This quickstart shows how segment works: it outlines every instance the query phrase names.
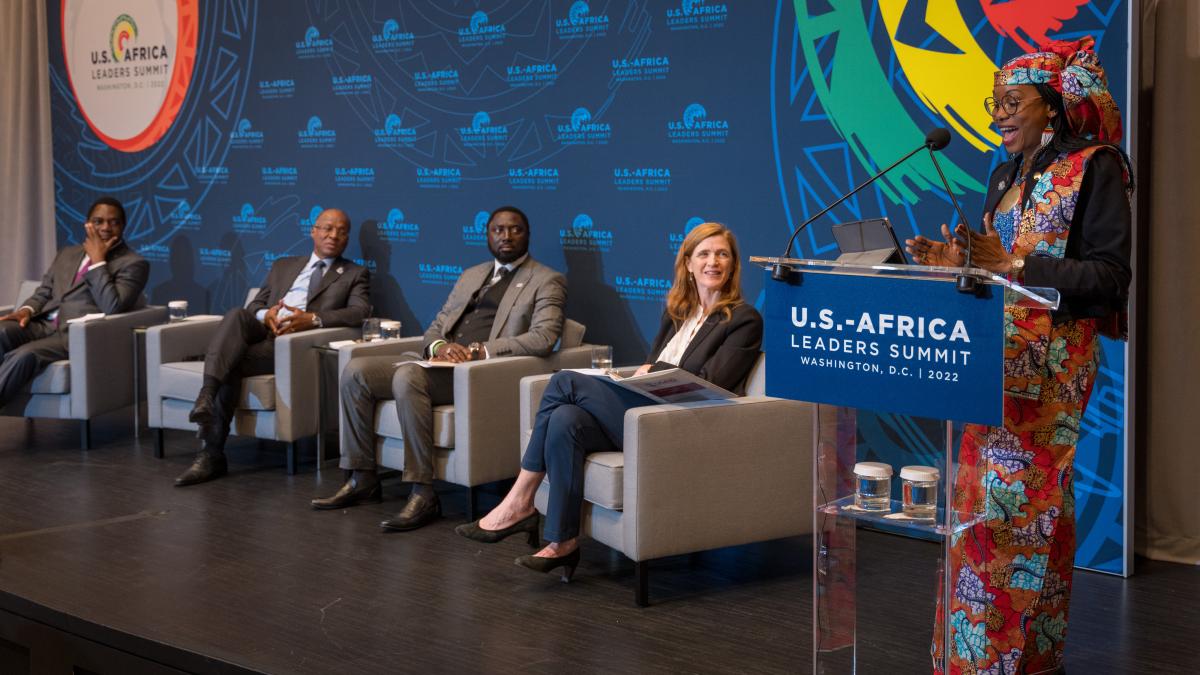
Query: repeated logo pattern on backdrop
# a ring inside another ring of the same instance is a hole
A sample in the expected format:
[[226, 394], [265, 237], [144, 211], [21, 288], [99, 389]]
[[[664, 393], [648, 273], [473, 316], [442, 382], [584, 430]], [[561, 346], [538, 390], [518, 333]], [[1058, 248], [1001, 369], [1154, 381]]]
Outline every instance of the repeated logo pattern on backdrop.
[[[971, 0], [563, 0], [444, 2], [436, 0], [143, 0], [85, 5], [105, 17], [81, 22], [75, 0], [51, 8], [52, 74], [59, 242], [79, 241], [81, 210], [98, 191], [118, 194], [130, 208], [129, 241], [153, 262], [151, 300], [188, 299], [193, 307], [218, 311], [239, 302], [278, 257], [306, 252], [312, 220], [322, 205], [344, 207], [356, 222], [348, 255], [372, 268], [376, 314], [403, 320], [405, 334], [416, 334], [432, 319], [459, 270], [486, 258], [486, 211], [508, 202], [531, 214], [533, 255], [569, 275], [569, 314], [588, 325], [588, 339], [615, 344], [618, 361], [641, 359], [654, 332], [681, 237], [697, 222], [719, 219], [735, 228], [745, 254], [777, 254], [789, 230], [825, 203], [919, 143], [929, 127], [948, 126], [956, 136], [946, 156], [947, 174], [971, 214], [978, 210], [997, 139], [982, 108], [994, 66], [1041, 36], [1096, 35], [1120, 102], [1124, 103], [1127, 2], [1005, 3]], [[1081, 543], [1080, 561], [1106, 568], [1120, 559], [1120, 508], [1124, 357], [1120, 345], [1105, 344], [1105, 367], [1089, 417], [1078, 484], [1081, 517], [1104, 535]], [[884, 214], [902, 234], [931, 231], [953, 216], [931, 166], [917, 161], [838, 209], [799, 240], [804, 256], [832, 257], [831, 222]], [[113, 71], [111, 82], [130, 85], [96, 104], [79, 91], [82, 72], [151, 66], [158, 43], [166, 44], [175, 112], [159, 118], [160, 100], [144, 121], [155, 131], [132, 144], [140, 129], [107, 132], [95, 115], [138, 121], [134, 78]], [[871, 442], [904, 443], [911, 421], [881, 416]], [[760, 275], [748, 272], [744, 286], [755, 301], [762, 291]]]

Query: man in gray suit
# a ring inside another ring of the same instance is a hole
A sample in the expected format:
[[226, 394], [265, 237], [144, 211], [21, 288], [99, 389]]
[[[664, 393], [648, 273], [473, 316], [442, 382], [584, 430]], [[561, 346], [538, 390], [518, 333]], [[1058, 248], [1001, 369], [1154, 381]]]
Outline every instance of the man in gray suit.
[[89, 207], [84, 244], [67, 247], [60, 251], [44, 277], [41, 285], [18, 309], [0, 318], [0, 408], [12, 400], [42, 370], [52, 362], [68, 358], [68, 321], [92, 313], [116, 314], [132, 310], [145, 303], [142, 293], [149, 276], [149, 263], [129, 247], [122, 238], [126, 217], [122, 203], [111, 197], [100, 197]]
[[347, 215], [339, 209], [327, 209], [319, 215], [311, 231], [313, 250], [310, 255], [276, 259], [258, 294], [246, 308], [233, 308], [226, 313], [206, 351], [203, 385], [188, 419], [197, 424], [201, 447], [191, 467], [175, 479], [175, 486], [187, 486], [215, 479], [227, 473], [227, 463], [223, 450], [241, 391], [243, 378], [272, 372], [274, 367], [275, 337], [320, 327], [358, 327], [370, 313], [368, 269], [341, 257], [349, 241], [351, 224]]
[[340, 467], [352, 472], [335, 496], [311, 501], [315, 509], [334, 509], [381, 500], [381, 486], [377, 475], [374, 418], [377, 398], [394, 397], [404, 440], [404, 480], [412, 483], [412, 490], [401, 512], [381, 525], [391, 530], [412, 530], [429, 523], [440, 514], [440, 504], [433, 489], [434, 469], [433, 406], [453, 403], [453, 368], [424, 368], [414, 362], [424, 358], [438, 362], [455, 363], [508, 356], [545, 356], [551, 352], [562, 330], [567, 281], [560, 273], [532, 259], [528, 253], [529, 221], [519, 209], [505, 206], [491, 213], [487, 228], [489, 249], [495, 259], [470, 268], [461, 274], [445, 304], [424, 335], [423, 355], [411, 354], [399, 360], [394, 356], [353, 358], [340, 378], [340, 405], [346, 425], [342, 439]]

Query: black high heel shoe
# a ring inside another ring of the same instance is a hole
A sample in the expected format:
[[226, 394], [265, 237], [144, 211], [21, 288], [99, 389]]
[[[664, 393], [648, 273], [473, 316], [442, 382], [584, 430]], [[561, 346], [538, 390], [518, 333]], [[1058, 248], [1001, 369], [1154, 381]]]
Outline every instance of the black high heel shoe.
[[580, 549], [576, 549], [565, 556], [557, 557], [540, 557], [533, 555], [520, 556], [514, 560], [515, 564], [541, 573], [548, 573], [559, 567], [564, 567], [561, 576], [561, 580], [564, 584], [569, 582], [581, 558]]
[[460, 525], [454, 529], [457, 534], [475, 541], [488, 544], [496, 543], [514, 534], [528, 532], [528, 544], [532, 547], [538, 547], [540, 543], [539, 528], [539, 514], [535, 510], [532, 514], [508, 527], [500, 530], [488, 530], [479, 526], [480, 520]]

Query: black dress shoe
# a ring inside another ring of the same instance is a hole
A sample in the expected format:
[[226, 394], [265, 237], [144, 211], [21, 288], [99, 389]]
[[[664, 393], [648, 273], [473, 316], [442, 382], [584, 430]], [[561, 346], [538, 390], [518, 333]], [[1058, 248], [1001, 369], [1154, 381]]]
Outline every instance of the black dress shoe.
[[432, 498], [416, 494], [410, 494], [405, 505], [400, 512], [390, 519], [380, 522], [382, 528], [394, 531], [407, 531], [417, 529], [426, 525], [441, 516], [440, 500], [435, 494]]
[[175, 486], [179, 487], [197, 484], [213, 480], [225, 475], [227, 471], [227, 462], [224, 454], [214, 454], [207, 452], [200, 452], [196, 457], [193, 463], [188, 469], [175, 479]]
[[198, 424], [201, 428], [210, 427], [215, 420], [215, 402], [213, 396], [202, 391], [198, 396], [192, 409], [189, 414], [189, 421]]
[[377, 479], [373, 481], [361, 481], [351, 476], [332, 497], [324, 498], [318, 498], [311, 500], [312, 508], [320, 510], [329, 510], [345, 508], [366, 503], [380, 503], [382, 499], [382, 485]]
[[514, 534], [522, 532], [528, 533], [528, 542], [531, 547], [536, 547], [541, 543], [538, 531], [539, 521], [539, 515], [536, 511], [525, 518], [506, 528], [498, 530], [488, 530], [481, 527], [479, 520], [469, 523], [460, 525], [455, 528], [456, 533], [477, 542], [490, 544], [498, 542]]
[[515, 564], [541, 573], [548, 573], [562, 566], [561, 582], [565, 583], [569, 582], [581, 558], [580, 549], [577, 548], [568, 554], [560, 557], [540, 557], [533, 555], [520, 556], [514, 560]]

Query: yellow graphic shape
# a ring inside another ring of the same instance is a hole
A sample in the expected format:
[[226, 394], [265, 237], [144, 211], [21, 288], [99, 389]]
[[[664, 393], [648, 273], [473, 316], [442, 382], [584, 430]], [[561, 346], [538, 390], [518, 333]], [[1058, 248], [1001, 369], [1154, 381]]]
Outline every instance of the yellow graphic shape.
[[119, 61], [123, 60], [126, 50], [126, 45], [129, 40], [137, 36], [137, 26], [129, 16], [122, 14], [114, 23], [111, 33], [111, 49], [115, 60]]
[[916, 93], [929, 108], [939, 114], [957, 133], [982, 152], [988, 152], [1000, 144], [1000, 136], [991, 129], [992, 119], [984, 110], [983, 99], [992, 95], [993, 76], [998, 67], [974, 40], [954, 0], [928, 0], [925, 19], [929, 27], [963, 53], [955, 54], [925, 50], [896, 40], [897, 28], [910, 0], [880, 0], [879, 5], [893, 50], [905, 75]]

